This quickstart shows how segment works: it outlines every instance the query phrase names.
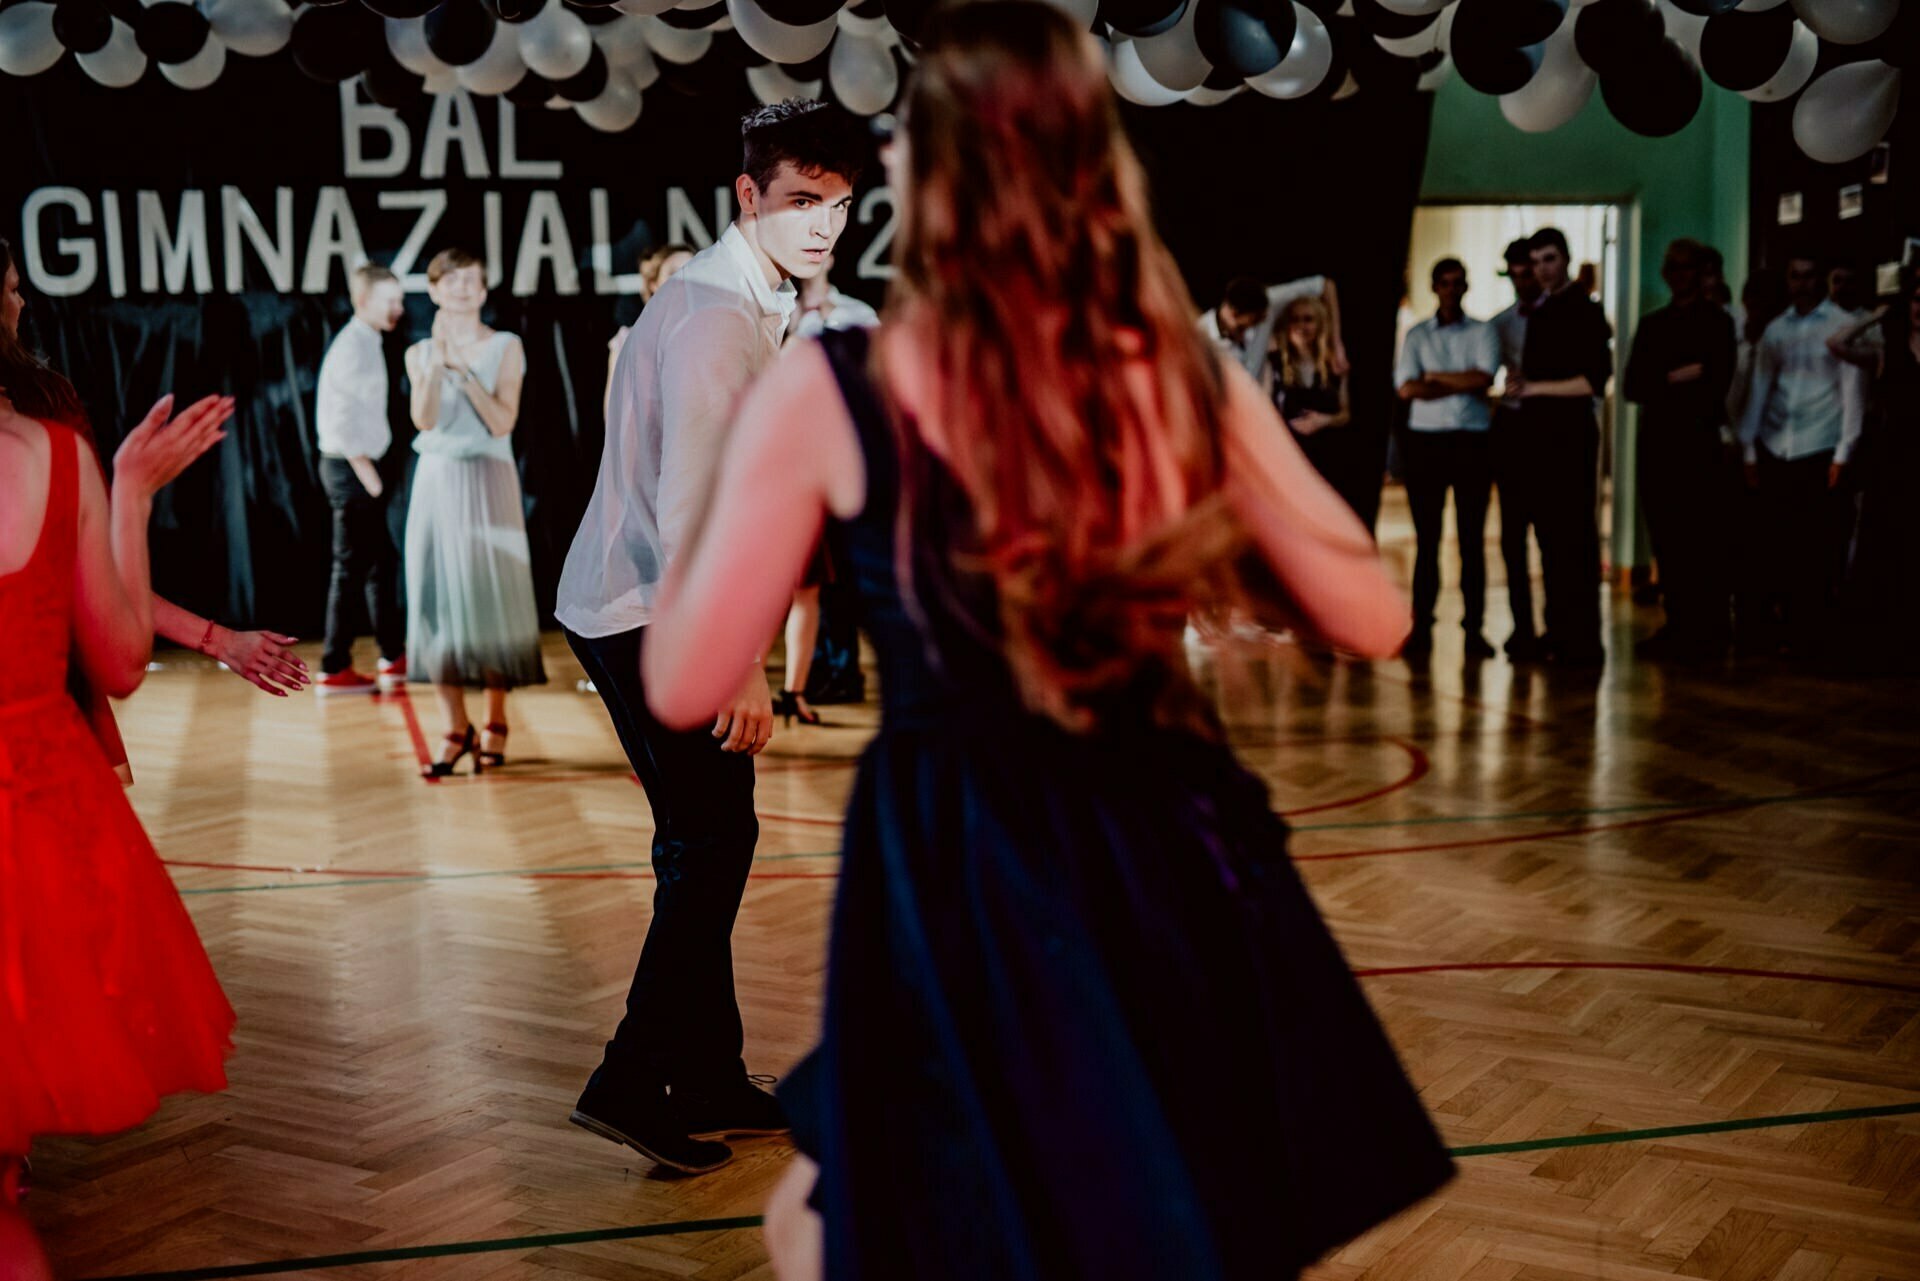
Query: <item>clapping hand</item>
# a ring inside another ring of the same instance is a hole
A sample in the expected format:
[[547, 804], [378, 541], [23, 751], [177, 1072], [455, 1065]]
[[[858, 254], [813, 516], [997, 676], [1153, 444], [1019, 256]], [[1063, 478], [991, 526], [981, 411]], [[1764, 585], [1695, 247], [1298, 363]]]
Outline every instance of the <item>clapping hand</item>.
[[127, 486], [131, 492], [150, 498], [226, 436], [221, 426], [232, 416], [235, 403], [232, 397], [207, 396], [173, 418], [174, 396], [163, 397], [121, 443], [114, 456], [114, 475], [116, 486]]

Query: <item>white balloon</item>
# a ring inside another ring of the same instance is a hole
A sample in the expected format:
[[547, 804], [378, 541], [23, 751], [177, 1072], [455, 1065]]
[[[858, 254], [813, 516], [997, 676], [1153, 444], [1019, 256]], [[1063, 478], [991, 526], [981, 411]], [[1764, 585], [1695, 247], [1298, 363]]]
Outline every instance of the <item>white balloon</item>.
[[1902, 73], [1882, 61], [1868, 60], [1832, 67], [1808, 86], [1795, 106], [1792, 124], [1793, 137], [1803, 152], [1816, 161], [1831, 164], [1845, 163], [1866, 154], [1884, 137], [1899, 107]]
[[1330, 101], [1343, 101], [1352, 97], [1360, 91], [1358, 82], [1351, 72], [1347, 72], [1339, 89], [1331, 97]]
[[850, 6], [840, 10], [836, 17], [840, 29], [859, 35], [871, 36], [879, 38], [891, 38], [894, 33], [892, 25], [883, 13], [875, 16], [863, 17], [854, 13]]
[[0, 12], [0, 73], [17, 78], [36, 75], [54, 66], [66, 51], [53, 30], [54, 5], [47, 3], [21, 3]]
[[1658, 0], [1657, 7], [1664, 19], [1666, 34], [1676, 39], [1686, 51], [1689, 56], [1697, 65], [1700, 59], [1700, 44], [1707, 17], [1690, 13], [1680, 7], [1671, 0]]
[[1791, 0], [1799, 16], [1821, 39], [1838, 44], [1860, 44], [1878, 37], [1891, 25], [1898, 13], [1901, 0]]
[[1190, 92], [1185, 96], [1185, 101], [1199, 107], [1208, 107], [1220, 104], [1246, 91], [1247, 86], [1243, 83], [1224, 89], [1212, 89], [1205, 86]]
[[841, 104], [856, 115], [871, 116], [885, 110], [892, 102], [899, 89], [899, 70], [888, 47], [875, 39], [843, 33], [834, 41], [828, 64], [828, 80]]
[[610, 77], [607, 86], [600, 95], [591, 100], [577, 104], [576, 109], [580, 118], [595, 129], [611, 133], [624, 131], [632, 126], [640, 117], [643, 101], [641, 93], [628, 81], [619, 77]]
[[1439, 12], [1455, 2], [1452, 0], [1380, 0], [1381, 6], [1391, 12], [1405, 16], [1418, 16]]
[[1528, 83], [1520, 89], [1500, 96], [1502, 115], [1519, 130], [1532, 133], [1549, 132], [1572, 120], [1588, 104], [1598, 78], [1579, 56], [1574, 39], [1575, 22], [1569, 17], [1547, 41], [1540, 66]]
[[1298, 98], [1317, 90], [1331, 67], [1333, 51], [1331, 38], [1323, 20], [1296, 0], [1294, 8], [1297, 21], [1294, 39], [1281, 63], [1270, 71], [1246, 81], [1249, 86], [1265, 96], [1281, 99]]
[[814, 100], [821, 96], [823, 82], [819, 80], [802, 82], [794, 78], [783, 68], [776, 64], [771, 63], [746, 69], [746, 77], [750, 88], [762, 104], [769, 105], [796, 98]]
[[777, 63], [793, 64], [808, 61], [826, 50], [840, 28], [835, 16], [804, 26], [795, 26], [774, 20], [753, 0], [726, 0], [728, 13], [743, 41], [758, 54]]
[[683, 30], [665, 23], [654, 17], [644, 19], [647, 42], [659, 57], [677, 65], [687, 65], [698, 61], [709, 49], [713, 40], [713, 32], [709, 30]]
[[1454, 67], [1450, 54], [1438, 64], [1422, 74], [1416, 85], [1417, 90], [1423, 92], [1435, 92], [1451, 78]]
[[599, 45], [611, 71], [633, 73], [628, 76], [637, 82], [644, 76], [646, 83], [639, 87], [648, 87], [659, 73], [651, 49], [646, 42], [644, 25], [638, 18], [623, 15], [592, 28], [593, 40]]
[[1778, 102], [1799, 93], [1812, 77], [1819, 56], [1819, 41], [1810, 29], [1796, 19], [1788, 54], [1777, 72], [1762, 85], [1742, 92], [1742, 96], [1757, 102]]
[[114, 17], [109, 43], [93, 53], [76, 55], [76, 60], [92, 79], [109, 88], [126, 88], [137, 82], [145, 72], [148, 59], [139, 48], [132, 26]]
[[249, 56], [270, 56], [285, 47], [291, 36], [293, 21], [292, 9], [282, 0], [203, 0], [201, 7], [210, 24], [212, 31], [231, 52]]
[[441, 96], [453, 94], [460, 89], [456, 69], [443, 63], [436, 68], [425, 73], [422, 88], [424, 93], [433, 96]]
[[451, 69], [432, 52], [427, 43], [424, 28], [424, 18], [386, 18], [385, 27], [389, 48], [396, 62], [411, 73], [425, 77]]
[[1111, 48], [1108, 70], [1109, 83], [1121, 98], [1137, 105], [1153, 107], [1166, 106], [1184, 100], [1184, 92], [1161, 85], [1142, 65], [1136, 39], [1117, 35]]
[[1073, 19], [1082, 30], [1090, 29], [1096, 17], [1099, 6], [1099, 0], [1047, 0], [1052, 4]]
[[1385, 51], [1397, 57], [1408, 58], [1417, 58], [1439, 47], [1439, 42], [1443, 29], [1443, 17], [1436, 18], [1420, 31], [1409, 36], [1393, 38], [1379, 35], [1374, 36], [1376, 43]]
[[550, 0], [535, 16], [525, 22], [512, 25], [517, 33], [520, 54], [528, 68], [550, 81], [565, 80], [580, 73], [590, 63], [594, 40], [587, 24], [558, 0]]
[[493, 95], [503, 94], [518, 85], [527, 73], [528, 67], [522, 55], [516, 25], [498, 21], [487, 50], [474, 62], [455, 69], [456, 79], [461, 86], [474, 93]]
[[224, 70], [227, 52], [224, 44], [209, 32], [200, 52], [187, 61], [173, 64], [161, 63], [158, 68], [165, 78], [179, 88], [190, 90], [204, 89], [214, 83]]
[[675, 0], [616, 0], [613, 7], [625, 14], [638, 17], [653, 16], [675, 7]]
[[1184, 93], [1201, 86], [1213, 69], [1198, 44], [1195, 28], [1199, 7], [1198, 0], [1190, 0], [1176, 25], [1164, 33], [1136, 40], [1141, 63], [1157, 83]]

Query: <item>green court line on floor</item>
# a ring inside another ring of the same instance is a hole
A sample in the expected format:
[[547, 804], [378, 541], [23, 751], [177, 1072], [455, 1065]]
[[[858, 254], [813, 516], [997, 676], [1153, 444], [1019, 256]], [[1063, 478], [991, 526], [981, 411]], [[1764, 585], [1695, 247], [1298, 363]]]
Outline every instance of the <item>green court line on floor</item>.
[[[758, 1227], [763, 1221], [758, 1215], [735, 1218], [681, 1221], [544, 1235], [450, 1243], [216, 1267], [100, 1277], [92, 1281], [203, 1281], [523, 1249], [531, 1249]], [[1454, 1158], [1466, 1158], [1544, 1150], [1658, 1140], [1792, 1126], [1920, 1115], [1920, 1102], [1701, 1123], [1647, 1129], [1560, 1136], [1498, 1144], [1472, 1145], [1449, 1149]]]

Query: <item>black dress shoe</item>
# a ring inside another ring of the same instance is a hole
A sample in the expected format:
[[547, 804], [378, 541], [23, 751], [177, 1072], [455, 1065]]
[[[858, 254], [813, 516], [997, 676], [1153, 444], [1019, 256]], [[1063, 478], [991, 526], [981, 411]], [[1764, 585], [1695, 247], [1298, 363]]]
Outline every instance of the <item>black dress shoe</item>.
[[630, 1146], [653, 1163], [690, 1174], [706, 1173], [727, 1164], [733, 1152], [723, 1144], [691, 1137], [683, 1111], [664, 1087], [618, 1088], [607, 1085], [597, 1070], [569, 1118], [570, 1122], [612, 1142]]
[[1405, 641], [1399, 657], [1411, 667], [1420, 667], [1430, 662], [1432, 655], [1432, 639], [1430, 629], [1416, 628]]
[[1466, 632], [1464, 644], [1464, 654], [1470, 660], [1492, 659], [1496, 654], [1496, 650], [1480, 631], [1476, 629]]
[[1505, 643], [1504, 650], [1509, 659], [1516, 663], [1537, 661], [1544, 656], [1545, 647], [1541, 639], [1530, 633], [1515, 632]]
[[791, 1126], [778, 1100], [759, 1086], [763, 1083], [771, 1085], [773, 1077], [742, 1076], [721, 1086], [677, 1088], [674, 1095], [687, 1122], [689, 1136], [696, 1139], [784, 1135], [790, 1133]]

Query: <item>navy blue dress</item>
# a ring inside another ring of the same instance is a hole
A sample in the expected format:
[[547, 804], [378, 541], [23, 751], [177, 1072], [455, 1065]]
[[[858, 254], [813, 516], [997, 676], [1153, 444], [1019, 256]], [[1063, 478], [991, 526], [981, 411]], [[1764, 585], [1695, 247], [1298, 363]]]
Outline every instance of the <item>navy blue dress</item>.
[[[812, 1202], [824, 1215], [826, 1274], [837, 1281], [1281, 1278], [1441, 1186], [1452, 1164], [1287, 856], [1285, 831], [1260, 783], [1217, 741], [1114, 713], [1100, 732], [1077, 737], [1024, 710], [998, 654], [936, 592], [918, 591], [918, 620], [904, 601], [893, 558], [902, 466], [924, 469], [930, 508], [964, 520], [964, 497], [925, 447], [897, 439], [866, 375], [867, 336], [857, 330], [821, 338], [859, 431], [868, 474], [866, 511], [830, 529], [879, 660], [883, 724], [861, 762], [847, 816], [821, 1044], [781, 1087], [800, 1145], [822, 1168]], [[938, 529], [915, 558], [932, 579]]]

